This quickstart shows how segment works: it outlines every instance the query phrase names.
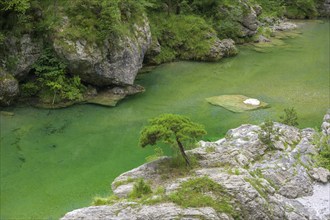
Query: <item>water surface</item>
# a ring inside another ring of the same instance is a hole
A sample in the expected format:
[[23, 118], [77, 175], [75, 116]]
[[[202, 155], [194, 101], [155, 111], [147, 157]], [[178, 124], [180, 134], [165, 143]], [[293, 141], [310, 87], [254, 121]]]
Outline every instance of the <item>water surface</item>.
[[[197, 122], [204, 124], [209, 135], [205, 138], [213, 139], [222, 137], [228, 129], [236, 127], [244, 123], [258, 124], [267, 118], [277, 119], [284, 108], [295, 107], [298, 112], [300, 127], [319, 127], [330, 101], [329, 88], [329, 23], [309, 22], [302, 29], [303, 34], [296, 38], [286, 40], [285, 45], [268, 49], [263, 53], [257, 52], [249, 48], [242, 48], [238, 56], [224, 60], [218, 63], [178, 62], [161, 65], [150, 73], [139, 76], [136, 82], [146, 87], [146, 93], [127, 98], [114, 109], [91, 105], [81, 105], [59, 110], [44, 110], [27, 107], [5, 109], [15, 113], [14, 117], [1, 116], [1, 219], [56, 219], [69, 210], [89, 205], [94, 195], [107, 195], [110, 190], [110, 183], [119, 174], [145, 162], [145, 157], [153, 152], [151, 148], [143, 149], [138, 148], [139, 132], [148, 119], [163, 113], [177, 113], [187, 115]], [[271, 104], [271, 108], [243, 113], [234, 113], [207, 103], [204, 98], [224, 94], [240, 94], [260, 99]]]

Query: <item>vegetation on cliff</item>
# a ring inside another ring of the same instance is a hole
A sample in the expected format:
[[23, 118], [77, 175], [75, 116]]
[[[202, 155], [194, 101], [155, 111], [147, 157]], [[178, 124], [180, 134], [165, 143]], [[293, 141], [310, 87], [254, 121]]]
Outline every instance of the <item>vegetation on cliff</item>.
[[[158, 48], [149, 48], [156, 51], [147, 61], [157, 64], [167, 62], [177, 59], [214, 61], [238, 53], [232, 43], [222, 45], [220, 40], [229, 38], [239, 43], [255, 40], [254, 35], [259, 34], [269, 35], [268, 23], [284, 16], [290, 18], [313, 18], [318, 16], [317, 8], [323, 1], [319, 0], [292, 0], [288, 1], [248, 0], [240, 1], [218, 0], [168, 0], [164, 1], [156, 0], [78, 0], [74, 1], [60, 0], [47, 1], [33, 0], [0, 0], [0, 60], [3, 67], [17, 78], [15, 74], [11, 72], [18, 64], [19, 57], [9, 49], [14, 45], [24, 45], [24, 35], [28, 35], [27, 39], [41, 47], [33, 53], [34, 58], [42, 55], [38, 51], [42, 51], [46, 47], [52, 47], [56, 44], [66, 48], [66, 52], [77, 51], [88, 48], [90, 57], [95, 59], [100, 54], [92, 54], [98, 49], [103, 53], [110, 48], [115, 51], [123, 39], [127, 39], [134, 35], [134, 41], [139, 39], [139, 34], [150, 35], [149, 30], [142, 33], [135, 27], [150, 24], [153, 42]], [[24, 95], [34, 95], [48, 87], [55, 94], [62, 93], [52, 102], [67, 100], [80, 100], [82, 95], [82, 87], [79, 79], [71, 68], [60, 67], [66, 72], [59, 74], [51, 81], [56, 81], [56, 86], [40, 82], [46, 79], [50, 80], [48, 72], [44, 70], [40, 72], [35, 67], [39, 65], [35, 58], [30, 60], [34, 65], [26, 64], [24, 75], [29, 72], [31, 81], [22, 86]], [[147, 36], [146, 45], [138, 44], [138, 51], [134, 55], [139, 53], [144, 55], [149, 45], [149, 39]], [[68, 56], [56, 50], [55, 58], [61, 63], [65, 63]], [[80, 76], [84, 84], [93, 84], [96, 80], [87, 80]], [[108, 49], [101, 48], [105, 44], [109, 44]], [[115, 85], [121, 85], [127, 82], [120, 82]], [[134, 68], [134, 75], [139, 68]], [[117, 78], [115, 74], [113, 81], [116, 82]], [[110, 85], [111, 80], [105, 83]], [[106, 66], [103, 62], [100, 66]], [[22, 50], [22, 47], [15, 52]], [[107, 57], [110, 61], [112, 57]], [[109, 72], [107, 68], [104, 72]]]
[[193, 122], [187, 117], [178, 115], [170, 114], [165, 114], [150, 120], [148, 126], [144, 127], [141, 132], [140, 141], [140, 146], [143, 147], [150, 145], [153, 146], [159, 142], [163, 142], [172, 146], [177, 150], [178, 150], [188, 166], [191, 166], [190, 161], [188, 157], [185, 152], [184, 143], [194, 143], [198, 137], [200, 137], [206, 134], [203, 126], [199, 124]]

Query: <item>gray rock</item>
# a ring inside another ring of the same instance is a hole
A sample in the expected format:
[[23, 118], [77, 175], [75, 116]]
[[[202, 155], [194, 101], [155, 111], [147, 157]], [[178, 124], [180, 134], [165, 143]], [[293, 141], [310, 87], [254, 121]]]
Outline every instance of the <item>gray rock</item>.
[[32, 39], [32, 38], [29, 34], [25, 34], [19, 38], [11, 36], [7, 37], [3, 45], [3, 51], [0, 55], [0, 62], [2, 62], [7, 70], [13, 75], [16, 79], [21, 80], [25, 78], [31, 69], [33, 64], [35, 63], [41, 54], [42, 48], [42, 42], [36, 39]]
[[330, 110], [328, 110], [327, 114], [324, 116], [322, 125], [321, 126], [322, 133], [327, 136], [330, 136]]
[[[244, 3], [244, 6], [248, 12], [243, 15], [242, 20], [239, 21], [242, 26], [242, 28], [241, 26], [242, 32], [241, 37], [249, 37], [255, 35], [259, 26], [259, 23], [257, 17], [258, 17], [257, 13], [253, 8], [248, 5]], [[260, 8], [257, 8], [259, 14], [260, 11], [258, 9]]]
[[[133, 25], [131, 36], [123, 36], [116, 38], [107, 39], [100, 45], [92, 44], [83, 39], [75, 41], [68, 39], [63, 39], [63, 37], [56, 36], [53, 44], [56, 52], [69, 63], [68, 67], [73, 74], [79, 75], [83, 81], [99, 86], [103, 86], [115, 84], [118, 85], [133, 85], [134, 81], [139, 69], [142, 67], [144, 56], [151, 43], [151, 34], [148, 20], [146, 17], [141, 25]], [[67, 17], [67, 21], [63, 23], [62, 29], [66, 28], [69, 21]]]
[[328, 183], [326, 182], [330, 181], [330, 171], [324, 168], [320, 167], [318, 168], [313, 168], [309, 173], [312, 177], [314, 179], [319, 182], [324, 183]]
[[[171, 159], [166, 157], [146, 164], [123, 174], [116, 178], [112, 186], [114, 194], [121, 197], [122, 201], [108, 207], [102, 205], [97, 213], [97, 207], [91, 207], [71, 212], [65, 215], [62, 219], [177, 219], [233, 219], [229, 214], [217, 213], [212, 207], [194, 208], [183, 208], [171, 203], [162, 203], [154, 205], [146, 205], [134, 203], [129, 203], [130, 200], [126, 198], [132, 189], [133, 183], [129, 179], [142, 178], [150, 182], [153, 189], [160, 184], [166, 189], [164, 196], [174, 194], [179, 190], [182, 184], [190, 179], [206, 176], [221, 186], [229, 197], [235, 211], [241, 215], [242, 219], [271, 219], [275, 220], [288, 219], [296, 220], [305, 219], [326, 219], [330, 215], [330, 211], [326, 208], [329, 201], [328, 194], [317, 191], [314, 179], [326, 183], [330, 174], [328, 170], [322, 168], [312, 169], [315, 165], [311, 156], [317, 153], [313, 139], [315, 132], [312, 128], [300, 130], [296, 128], [278, 123], [273, 123], [276, 131], [278, 149], [270, 150], [259, 140], [258, 133], [261, 128], [255, 125], [243, 125], [227, 132], [226, 137], [215, 142], [207, 142], [201, 141], [198, 148], [188, 151], [187, 154], [194, 154], [198, 159], [200, 166], [190, 171], [186, 176], [169, 178], [165, 181], [161, 177], [164, 171], [159, 168]], [[203, 193], [214, 199], [218, 199], [216, 194], [211, 191]], [[313, 201], [321, 201], [320, 205], [313, 205]], [[159, 194], [152, 197], [161, 198]], [[326, 115], [325, 121], [329, 119]]]
[[323, 3], [320, 4], [318, 10], [319, 10], [319, 14], [324, 17], [329, 17], [330, 15], [330, 0], [324, 0]]
[[297, 25], [291, 22], [280, 20], [282, 21], [280, 21], [272, 26], [273, 31], [286, 31], [294, 29], [298, 28], [297, 27]]
[[93, 206], [76, 210], [68, 213], [60, 220], [127, 220], [153, 220], [157, 219], [164, 220], [180, 219], [189, 220], [199, 219], [220, 220], [232, 220], [232, 218], [222, 213], [218, 213], [212, 208], [207, 207], [201, 208], [181, 208], [171, 203], [167, 203], [159, 204], [152, 206], [143, 205], [139, 205], [135, 203], [128, 203], [124, 202], [122, 203], [118, 203], [112, 206]]
[[262, 35], [259, 35], [257, 39], [255, 41], [256, 43], [260, 43], [271, 42], [271, 40]]
[[161, 53], [161, 46], [157, 38], [152, 38], [151, 44], [149, 48], [146, 53], [144, 62], [150, 64], [157, 64], [157, 63], [154, 58]]
[[235, 43], [232, 39], [229, 39], [219, 40], [217, 37], [214, 43], [211, 47], [209, 53], [200, 59], [200, 60], [209, 61], [216, 61], [221, 59], [224, 57], [228, 57], [236, 55], [238, 53], [238, 49], [236, 48]]
[[18, 82], [11, 74], [7, 73], [0, 68], [0, 106], [7, 106], [11, 104], [14, 99], [18, 96], [19, 92], [19, 87]]

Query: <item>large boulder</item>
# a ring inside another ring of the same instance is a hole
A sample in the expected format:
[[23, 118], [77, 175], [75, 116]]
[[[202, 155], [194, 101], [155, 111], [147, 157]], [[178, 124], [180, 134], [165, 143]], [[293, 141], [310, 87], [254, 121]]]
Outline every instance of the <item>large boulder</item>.
[[223, 58], [224, 57], [228, 57], [236, 55], [238, 53], [238, 49], [236, 48], [235, 43], [232, 39], [227, 39], [219, 40], [217, 37], [216, 39], [212, 45], [208, 54], [201, 58], [201, 60], [206, 61], [217, 61]]
[[27, 76], [33, 65], [37, 60], [41, 54], [43, 46], [42, 45], [42, 41], [32, 38], [29, 34], [25, 34], [20, 37], [8, 36], [1, 47], [0, 60], [0, 64], [2, 64], [15, 78], [19, 80], [23, 79]]
[[260, 6], [251, 7], [246, 3], [242, 3], [243, 7], [246, 12], [243, 14], [242, 18], [238, 21], [241, 25], [241, 37], [250, 37], [256, 34], [259, 26], [258, 16], [261, 14], [261, 10], [262, 10]]
[[127, 220], [154, 220], [156, 219], [161, 220], [184, 219], [196, 220], [200, 219], [221, 220], [233, 220], [225, 214], [220, 214], [216, 212], [213, 208], [206, 207], [200, 208], [182, 208], [172, 203], [167, 203], [150, 206], [146, 205], [140, 205], [137, 203], [133, 203], [121, 202], [123, 203], [118, 203], [113, 206], [94, 206], [86, 208], [76, 210], [66, 214], [61, 220], [72, 220], [76, 219], [83, 220], [102, 220], [106, 219]]
[[[133, 84], [138, 71], [142, 66], [144, 56], [151, 43], [151, 34], [148, 20], [145, 17], [142, 23], [133, 25], [133, 31], [128, 35], [118, 37], [108, 38], [100, 44], [92, 43], [87, 42], [85, 39], [73, 40], [62, 37], [58, 34], [55, 38], [53, 45], [57, 54], [66, 60], [71, 73], [79, 75], [82, 80], [88, 83], [98, 86], [105, 86], [114, 84], [119, 85], [131, 85]], [[69, 19], [65, 17], [61, 31], [63, 31], [68, 25]]]
[[319, 14], [323, 17], [329, 17], [330, 15], [330, 0], [324, 0], [322, 4], [321, 2], [318, 9], [319, 10]]
[[6, 106], [10, 105], [15, 98], [16, 98], [19, 93], [19, 88], [18, 81], [10, 74], [6, 72], [0, 68], [0, 105], [2, 106]]

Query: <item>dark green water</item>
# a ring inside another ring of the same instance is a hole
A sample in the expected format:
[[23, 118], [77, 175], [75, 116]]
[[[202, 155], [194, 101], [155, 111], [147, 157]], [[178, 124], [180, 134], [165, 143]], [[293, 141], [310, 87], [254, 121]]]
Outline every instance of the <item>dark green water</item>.
[[[319, 127], [323, 116], [330, 104], [329, 59], [329, 23], [308, 22], [302, 29], [303, 34], [295, 39], [286, 40], [285, 45], [268, 49], [266, 53], [259, 53], [247, 48], [241, 48], [241, 53], [236, 57], [217, 63], [176, 62], [160, 66], [149, 74], [140, 76], [136, 82], [146, 87], [147, 91], [143, 94], [128, 98], [113, 109], [90, 105], [84, 105], [58, 110], [44, 110], [32, 108], [21, 108], [5, 109], [15, 113], [14, 117], [1, 116], [1, 219], [56, 219], [69, 210], [89, 205], [94, 195], [108, 195], [111, 181], [119, 174], [143, 163], [146, 156], [152, 153], [152, 149], [141, 149], [137, 147], [139, 132], [148, 119], [163, 113], [178, 113], [186, 115], [206, 126], [209, 138], [221, 137], [230, 129], [244, 123], [258, 124], [267, 118], [277, 119], [284, 108], [294, 106], [299, 114], [300, 127]], [[229, 112], [219, 107], [209, 105], [204, 99], [211, 96], [223, 94], [240, 94], [261, 99], [271, 104], [271, 108], [262, 110], [237, 114]]]

